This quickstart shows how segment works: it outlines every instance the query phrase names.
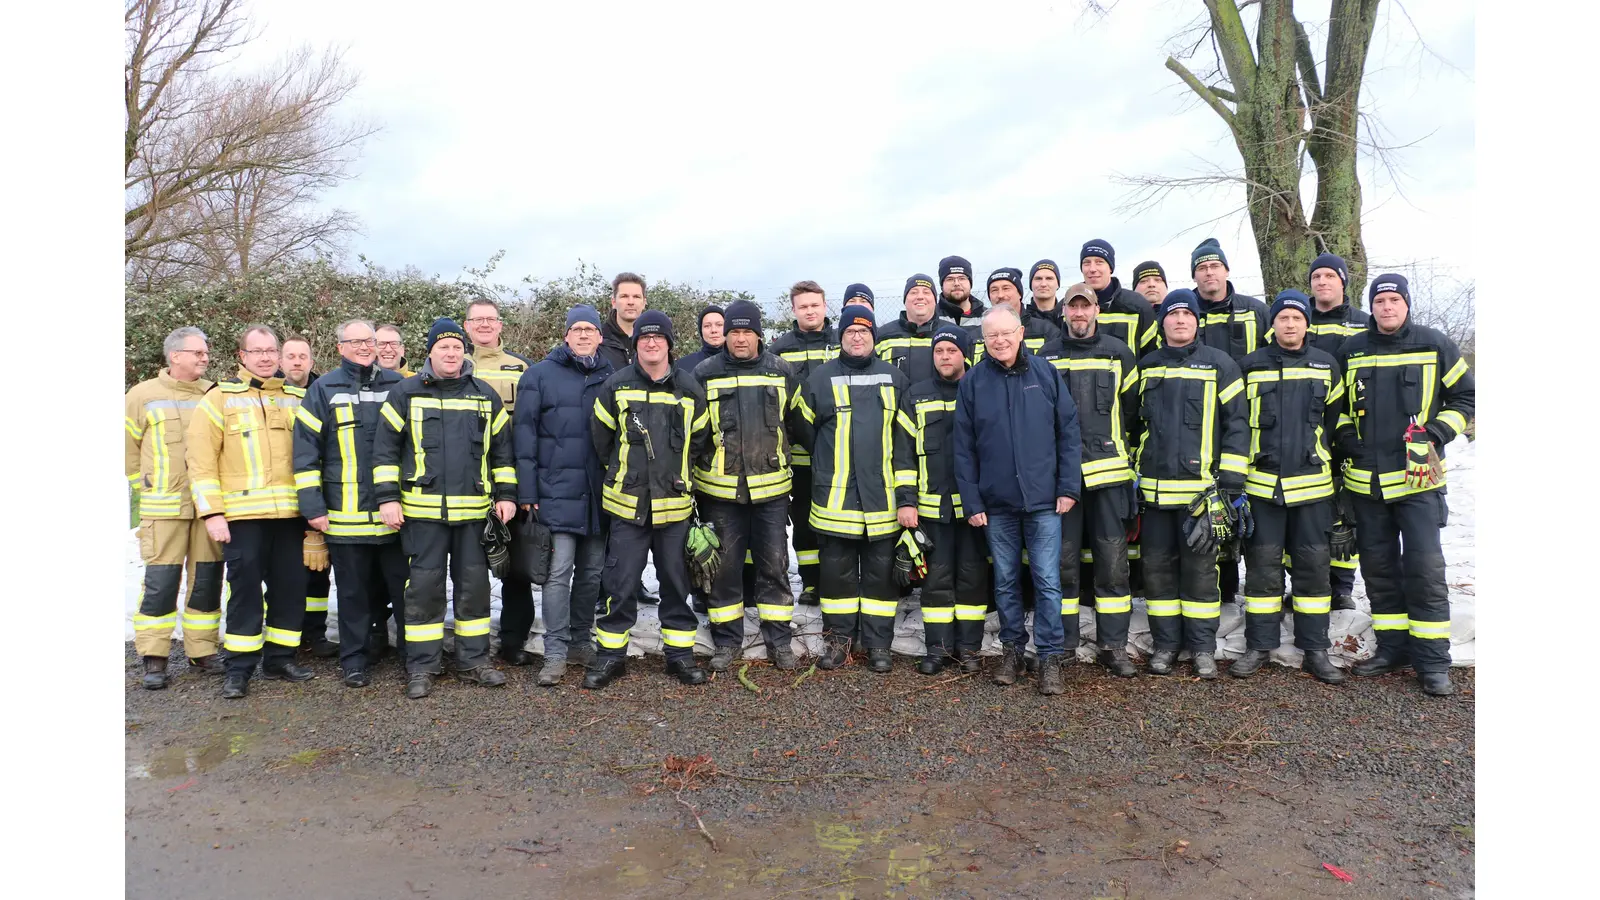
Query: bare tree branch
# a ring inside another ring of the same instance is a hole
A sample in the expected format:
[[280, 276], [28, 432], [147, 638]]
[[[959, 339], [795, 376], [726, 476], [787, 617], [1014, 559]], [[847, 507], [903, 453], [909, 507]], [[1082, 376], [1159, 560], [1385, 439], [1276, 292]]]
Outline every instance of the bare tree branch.
[[1215, 93], [1198, 79], [1180, 62], [1175, 57], [1169, 56], [1166, 61], [1166, 67], [1180, 77], [1228, 126], [1231, 132], [1237, 134], [1234, 124], [1234, 114]]

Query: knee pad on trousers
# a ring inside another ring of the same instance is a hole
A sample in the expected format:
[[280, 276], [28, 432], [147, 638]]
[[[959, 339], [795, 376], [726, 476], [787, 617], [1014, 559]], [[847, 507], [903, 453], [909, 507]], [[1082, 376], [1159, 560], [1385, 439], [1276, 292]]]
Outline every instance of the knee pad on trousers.
[[148, 565], [145, 571], [143, 594], [140, 605], [140, 614], [148, 616], [162, 616], [175, 612], [183, 568], [182, 564]]
[[470, 563], [462, 567], [462, 580], [459, 586], [460, 601], [464, 606], [477, 607], [488, 610], [490, 606], [490, 598], [487, 590], [489, 583], [489, 570], [486, 564]]
[[442, 618], [446, 600], [445, 591], [444, 570], [413, 567], [406, 586], [407, 596], [404, 602], [404, 620], [410, 624], [426, 624], [437, 618]]
[[190, 609], [202, 612], [212, 612], [220, 609], [224, 577], [224, 564], [219, 561], [196, 563], [194, 578], [189, 600]]

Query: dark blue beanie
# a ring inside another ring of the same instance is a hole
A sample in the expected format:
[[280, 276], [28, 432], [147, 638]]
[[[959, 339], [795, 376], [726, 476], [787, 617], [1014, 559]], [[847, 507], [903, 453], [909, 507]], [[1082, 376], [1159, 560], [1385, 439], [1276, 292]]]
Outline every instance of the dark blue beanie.
[[717, 304], [709, 304], [699, 312], [697, 319], [697, 329], [703, 331], [705, 317], [709, 314], [715, 313], [724, 317], [725, 323], [727, 318], [727, 314], [723, 307]]
[[936, 299], [939, 292], [939, 287], [935, 285], [932, 278], [926, 274], [918, 273], [911, 276], [906, 280], [902, 296], [903, 301], [913, 288], [920, 285], [929, 288], [934, 294]]
[[1083, 245], [1080, 251], [1080, 268], [1084, 259], [1093, 256], [1099, 257], [1105, 260], [1111, 270], [1115, 272], [1115, 254], [1114, 249], [1110, 243], [1102, 239], [1092, 239]]
[[1379, 293], [1390, 292], [1398, 293], [1403, 299], [1409, 309], [1411, 298], [1410, 298], [1408, 281], [1403, 275], [1390, 273], [1377, 276], [1372, 283], [1369, 292], [1369, 308]]
[[465, 335], [463, 330], [454, 320], [442, 317], [436, 320], [430, 328], [426, 340], [426, 352], [430, 352], [440, 339], [452, 338], [460, 341], [465, 349], [470, 349], [472, 345]]
[[848, 305], [854, 300], [865, 300], [869, 306], [875, 304], [875, 297], [870, 287], [863, 283], [852, 283], [845, 288], [841, 303]]
[[1197, 319], [1201, 316], [1201, 307], [1199, 297], [1194, 291], [1187, 289], [1176, 289], [1167, 294], [1160, 307], [1158, 318], [1163, 320], [1170, 311], [1181, 308], [1189, 310]]
[[975, 280], [973, 267], [969, 261], [963, 257], [951, 255], [944, 258], [938, 264], [938, 274], [941, 286], [944, 279], [953, 274], [966, 276], [970, 282]]
[[729, 304], [724, 315], [724, 326], [725, 334], [737, 329], [744, 329], [754, 331], [760, 336], [763, 332], [760, 309], [755, 303], [745, 300], [738, 300]]
[[1280, 292], [1275, 298], [1269, 311], [1268, 324], [1270, 328], [1280, 312], [1286, 309], [1297, 310], [1306, 320], [1309, 325], [1311, 302], [1305, 293], [1292, 289], [1287, 289]]
[[641, 338], [648, 335], [662, 335], [667, 340], [670, 350], [675, 344], [673, 326], [670, 318], [663, 312], [659, 310], [645, 310], [635, 322], [632, 337], [632, 343], [635, 348]]
[[1025, 296], [1022, 280], [1022, 273], [1020, 269], [1015, 267], [1003, 267], [992, 272], [986, 283], [986, 292], [988, 287], [997, 281], [1007, 281], [1013, 284], [1020, 296]]
[[582, 323], [590, 324], [598, 330], [602, 327], [602, 321], [596, 309], [590, 305], [580, 304], [569, 310], [566, 317], [566, 330], [570, 331], [575, 324]]
[[1059, 284], [1061, 278], [1059, 269], [1057, 265], [1053, 260], [1047, 259], [1041, 259], [1032, 266], [1029, 272], [1028, 279], [1030, 286], [1037, 273], [1042, 270], [1048, 271], [1055, 274]]
[[876, 329], [875, 318], [872, 308], [858, 303], [852, 303], [845, 306], [841, 312], [838, 324], [838, 333], [842, 336], [845, 330], [854, 325], [864, 325], [870, 329], [876, 340]]
[[1323, 253], [1314, 260], [1308, 270], [1308, 286], [1312, 275], [1320, 268], [1328, 268], [1334, 270], [1340, 278], [1342, 283], [1347, 286], [1349, 280], [1348, 267], [1344, 258], [1332, 253]]
[[930, 347], [935, 346], [942, 341], [948, 341], [956, 344], [963, 357], [970, 360], [973, 354], [973, 345], [970, 335], [963, 329], [948, 323], [944, 323], [937, 328], [932, 337]]
[[1231, 268], [1216, 238], [1207, 238], [1192, 251], [1191, 258], [1191, 276], [1201, 263], [1212, 260], [1220, 261], [1225, 268]]

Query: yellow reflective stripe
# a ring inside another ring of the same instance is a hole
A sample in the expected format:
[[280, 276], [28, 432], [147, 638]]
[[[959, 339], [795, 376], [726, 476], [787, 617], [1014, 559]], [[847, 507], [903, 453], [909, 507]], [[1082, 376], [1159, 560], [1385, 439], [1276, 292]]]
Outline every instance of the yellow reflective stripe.
[[892, 600], [887, 601], [867, 598], [859, 598], [859, 606], [861, 614], [883, 617], [891, 617], [895, 615], [898, 603]]
[[374, 484], [387, 483], [398, 483], [399, 479], [400, 469], [399, 465], [379, 465], [374, 467], [373, 472]]
[[1147, 599], [1146, 604], [1148, 616], [1176, 616], [1180, 614], [1180, 601], [1176, 599], [1167, 600]]
[[1225, 404], [1229, 402], [1241, 392], [1244, 386], [1243, 382], [1236, 380], [1224, 388], [1218, 393], [1217, 398], [1219, 402]]
[[922, 609], [924, 624], [948, 624], [954, 622], [955, 612], [954, 607], [932, 607], [924, 606]]
[[1325, 614], [1331, 612], [1331, 596], [1305, 597], [1296, 595], [1292, 597], [1292, 609], [1295, 614]]
[[322, 426], [322, 422], [303, 405], [297, 408], [295, 417], [297, 421], [303, 424], [313, 432], [320, 434]]
[[125, 417], [125, 429], [131, 438], [137, 442], [142, 439], [143, 431], [142, 427], [132, 417]]
[[1331, 564], [1334, 568], [1338, 568], [1354, 570], [1358, 568], [1359, 562], [1359, 554], [1353, 554], [1350, 560], [1332, 560]]
[[298, 647], [301, 641], [301, 632], [297, 630], [280, 629], [269, 626], [265, 628], [265, 640], [281, 646]]
[[763, 604], [758, 604], [758, 614], [760, 619], [764, 621], [771, 621], [788, 622], [793, 620], [793, 605]]
[[487, 414], [492, 408], [492, 402], [489, 398], [473, 399], [445, 399], [422, 396], [415, 396], [411, 398], [410, 404], [413, 409], [418, 408], [477, 412]]
[[836, 614], [841, 615], [854, 614], [859, 611], [861, 599], [856, 597], [837, 598], [819, 597], [821, 611], [825, 614]]
[[960, 621], [982, 621], [986, 618], [987, 612], [986, 606], [980, 605], [966, 605], [957, 603], [954, 608], [956, 619]]
[[167, 615], [156, 617], [139, 614], [133, 615], [133, 624], [136, 631], [149, 630], [163, 628], [170, 629], [176, 625], [178, 620], [177, 612]]
[[314, 597], [308, 596], [306, 600], [306, 604], [305, 608], [307, 612], [326, 612], [329, 607], [329, 598], [325, 597]]
[[302, 489], [320, 489], [322, 485], [322, 478], [320, 472], [312, 471], [306, 471], [295, 473], [295, 486], [297, 490]]
[[1218, 618], [1220, 614], [1220, 602], [1207, 602], [1181, 601], [1181, 610], [1183, 617], [1201, 619]]
[[603, 649], [618, 650], [625, 649], [628, 643], [629, 632], [625, 631], [620, 633], [607, 631], [596, 626], [595, 632], [597, 640]]
[[1459, 358], [1456, 362], [1441, 380], [1446, 387], [1452, 387], [1468, 372], [1469, 366], [1464, 358]]
[[1061, 615], [1066, 616], [1079, 615], [1079, 599], [1063, 597], [1061, 603]]
[[517, 479], [516, 472], [514, 467], [497, 467], [492, 470], [494, 482], [498, 484], [517, 484]]
[[457, 637], [468, 637], [485, 636], [489, 634], [491, 621], [489, 617], [474, 619], [456, 619], [453, 630]]
[[1465, 417], [1457, 411], [1453, 410], [1443, 410], [1434, 420], [1450, 426], [1458, 435], [1466, 430], [1467, 423]]
[[407, 623], [404, 627], [404, 639], [408, 642], [422, 642], [438, 640], [442, 641], [444, 626], [442, 622], [423, 624], [411, 624]]
[[223, 648], [230, 652], [239, 653], [260, 651], [264, 647], [265, 639], [262, 634], [248, 635], [237, 635], [224, 632], [223, 637]]
[[1411, 637], [1422, 639], [1435, 639], [1448, 640], [1450, 636], [1450, 621], [1433, 622], [1410, 619], [1409, 624], [1409, 633]]
[[220, 625], [221, 612], [201, 613], [185, 611], [182, 617], [183, 625], [186, 631], [204, 631], [217, 629]]
[[685, 630], [673, 629], [662, 627], [661, 632], [663, 641], [666, 646], [681, 648], [692, 648], [695, 643], [696, 632], [692, 630]]
[[1132, 607], [1132, 596], [1122, 596], [1120, 597], [1096, 597], [1095, 608], [1098, 614], [1116, 614], [1130, 612]]
[[493, 420], [490, 430], [490, 435], [498, 435], [509, 422], [510, 420], [503, 407], [496, 415]]
[[616, 420], [606, 409], [602, 401], [597, 398], [594, 407], [594, 413], [596, 418], [609, 430], [615, 430], [616, 426]]
[[1408, 630], [1410, 626], [1409, 616], [1405, 613], [1395, 614], [1372, 614], [1374, 631], [1391, 630]]
[[797, 560], [799, 565], [820, 564], [820, 550], [801, 550], [796, 552]]
[[708, 619], [715, 624], [721, 624], [741, 619], [743, 615], [743, 607], [741, 602], [736, 604], [718, 607], [709, 607], [707, 613]]
[[1246, 613], [1261, 614], [1275, 614], [1281, 612], [1282, 606], [1281, 596], [1245, 596]]
[[1352, 357], [1347, 362], [1348, 370], [1370, 367], [1385, 367], [1415, 365], [1437, 365], [1438, 360], [1436, 351], [1426, 350], [1393, 354], [1376, 354]]
[[[340, 458], [340, 505], [342, 509], [350, 510], [359, 507], [359, 462], [355, 441], [356, 427], [337, 428], [337, 439]], [[349, 406], [340, 406], [336, 414], [341, 421], [353, 419], [353, 409]]]

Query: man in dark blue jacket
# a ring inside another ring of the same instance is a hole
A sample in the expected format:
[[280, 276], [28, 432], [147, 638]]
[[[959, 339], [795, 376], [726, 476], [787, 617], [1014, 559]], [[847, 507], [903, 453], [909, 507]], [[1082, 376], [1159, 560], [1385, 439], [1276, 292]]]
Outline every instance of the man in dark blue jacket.
[[[961, 382], [957, 397], [955, 440], [956, 480], [964, 513], [973, 527], [984, 527], [995, 573], [995, 597], [1000, 616], [1002, 656], [995, 684], [1014, 684], [1021, 666], [1026, 635], [1018, 575], [1024, 546], [1030, 558], [1037, 610], [1054, 611], [1060, 608], [1061, 516], [1071, 510], [1081, 495], [1081, 443], [1076, 406], [1065, 384], [1050, 365], [1023, 347], [1023, 325], [1010, 307], [997, 307], [984, 315], [981, 325], [986, 355]], [[1042, 694], [1062, 694], [1062, 655], [1077, 649], [1063, 647], [1063, 625], [1059, 614], [1034, 616], [1034, 641], [1040, 664], [1039, 689]]]
[[592, 635], [607, 536], [600, 508], [602, 465], [589, 440], [590, 417], [601, 388], [614, 369], [599, 351], [602, 322], [595, 308], [580, 304], [568, 312], [565, 341], [523, 375], [518, 384], [514, 421], [514, 445], [518, 474], [518, 501], [523, 515], [535, 515], [552, 533], [552, 555], [549, 576], [543, 588], [544, 663], [538, 675], [539, 686], [554, 686], [561, 681], [568, 663], [587, 667], [595, 658]]

